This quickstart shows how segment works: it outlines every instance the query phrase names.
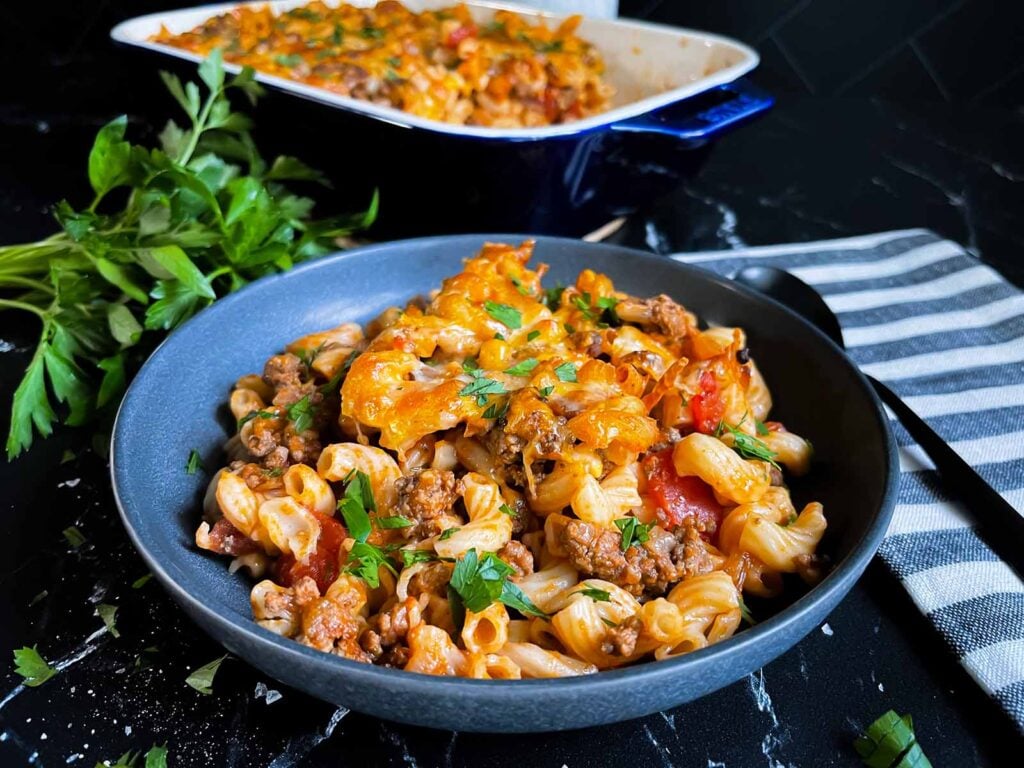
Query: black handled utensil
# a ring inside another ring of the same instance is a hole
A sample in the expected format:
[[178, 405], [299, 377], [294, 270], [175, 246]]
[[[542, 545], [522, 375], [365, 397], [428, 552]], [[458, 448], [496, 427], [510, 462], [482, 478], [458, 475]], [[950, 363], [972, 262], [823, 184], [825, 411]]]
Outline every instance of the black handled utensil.
[[[1024, 574], [1024, 518], [964, 460], [920, 417], [885, 384], [870, 376], [866, 376], [882, 401], [892, 409], [908, 432], [931, 459], [943, 479], [953, 488], [972, 514], [979, 533], [989, 546], [1019, 574]], [[732, 279], [774, 299], [805, 318], [845, 349], [840, 325], [835, 315], [815, 289], [792, 274], [774, 267], [752, 266], [739, 270]]]

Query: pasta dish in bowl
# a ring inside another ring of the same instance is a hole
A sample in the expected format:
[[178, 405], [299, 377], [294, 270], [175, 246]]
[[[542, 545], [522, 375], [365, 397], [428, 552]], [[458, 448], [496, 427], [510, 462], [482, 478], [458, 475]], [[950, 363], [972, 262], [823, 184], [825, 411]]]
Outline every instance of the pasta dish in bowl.
[[[530, 245], [508, 235], [466, 236], [394, 242], [348, 251], [255, 283], [205, 309], [166, 340], [137, 374], [119, 411], [110, 455], [115, 494], [129, 536], [159, 582], [197, 624], [238, 656], [274, 678], [325, 700], [384, 718], [440, 728], [480, 731], [554, 731], [629, 719], [704, 695], [761, 667], [811, 631], [850, 589], [876, 550], [891, 514], [898, 472], [884, 414], [861, 376], [832, 343], [788, 310], [708, 272], [619, 247], [539, 236], [531, 263]], [[758, 622], [744, 626], [747, 600]]]
[[195, 543], [262, 577], [250, 593], [253, 613], [260, 626], [320, 651], [427, 674], [506, 679], [586, 674], [644, 659], [666, 659], [732, 636], [744, 616], [743, 594], [777, 596], [787, 572], [814, 583], [822, 573], [816, 549], [827, 525], [820, 502], [794, 507], [784, 474], [803, 475], [810, 466], [811, 444], [770, 418], [771, 396], [739, 327], [700, 328], [694, 315], [665, 295], [643, 300], [616, 290], [608, 276], [584, 269], [571, 287], [542, 288], [544, 265], [531, 270], [532, 241], [517, 246], [489, 243], [429, 297], [387, 309], [364, 328], [354, 322], [303, 336], [266, 362], [263, 374], [240, 377], [229, 399], [238, 430], [227, 446], [231, 464], [213, 477]]

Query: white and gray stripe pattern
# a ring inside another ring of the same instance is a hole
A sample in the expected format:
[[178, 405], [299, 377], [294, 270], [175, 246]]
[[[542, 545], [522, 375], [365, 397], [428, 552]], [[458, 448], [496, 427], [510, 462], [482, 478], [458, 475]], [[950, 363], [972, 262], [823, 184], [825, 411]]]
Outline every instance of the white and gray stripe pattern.
[[[907, 230], [831, 241], [678, 255], [672, 257], [728, 275], [751, 263], [784, 268], [816, 287], [839, 317], [850, 356], [865, 371], [886, 382], [968, 462], [1024, 515], [1024, 294], [959, 246], [924, 230]], [[969, 673], [1024, 730], [1024, 582], [977, 537], [952, 488], [944, 486], [930, 461], [897, 421], [893, 421], [903, 475], [894, 520], [878, 553], [905, 586], [915, 603], [929, 618]]]

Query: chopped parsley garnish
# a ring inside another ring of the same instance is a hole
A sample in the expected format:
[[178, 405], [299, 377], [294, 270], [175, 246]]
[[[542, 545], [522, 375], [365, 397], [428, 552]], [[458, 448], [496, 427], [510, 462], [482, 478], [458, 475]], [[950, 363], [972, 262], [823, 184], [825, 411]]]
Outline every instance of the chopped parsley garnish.
[[514, 509], [507, 504], [505, 503], [500, 505], [499, 509], [501, 513], [511, 517], [515, 517], [516, 513]]
[[345, 572], [354, 574], [363, 579], [372, 588], [379, 587], [379, 568], [384, 567], [397, 575], [394, 565], [381, 548], [367, 542], [372, 530], [372, 524], [368, 512], [377, 510], [372, 493], [372, 487], [368, 475], [355, 469], [346, 478], [347, 485], [344, 497], [337, 503], [349, 533], [356, 540], [349, 552]]
[[539, 363], [535, 358], [528, 358], [505, 370], [505, 373], [514, 376], [525, 376], [535, 369]]
[[571, 361], [560, 365], [555, 368], [555, 374], [562, 382], [577, 382], [577, 373], [575, 365]]
[[391, 57], [387, 59], [388, 65], [394, 68], [397, 68], [401, 66], [401, 57]]
[[572, 300], [573, 305], [589, 320], [596, 323], [601, 327], [605, 327], [609, 324], [620, 324], [621, 322], [614, 309], [619, 300], [613, 297], [599, 297], [593, 302], [590, 292], [584, 292], [578, 296], [574, 296]]
[[385, 31], [382, 29], [370, 26], [366, 26], [360, 31], [360, 35], [366, 39], [382, 39], [385, 35]]
[[568, 323], [563, 323], [563, 327], [567, 334], [572, 335], [576, 333], [576, 328]]
[[117, 606], [102, 603], [96, 606], [96, 613], [102, 620], [106, 629], [113, 638], [120, 638], [120, 633], [116, 626], [116, 618]]
[[[167, 746], [153, 746], [144, 755], [137, 751], [128, 751], [122, 755], [114, 762], [104, 761], [96, 765], [101, 767], [106, 766], [110, 768], [167, 768]], [[140, 759], [145, 761], [140, 767]]]
[[316, 408], [310, 401], [310, 394], [306, 396], [286, 407], [287, 417], [292, 421], [295, 431], [300, 433], [309, 430], [313, 425]]
[[613, 520], [615, 526], [621, 531], [621, 550], [626, 551], [633, 542], [639, 545], [648, 541], [650, 531], [654, 523], [646, 524], [642, 523], [635, 517], [630, 516]]
[[437, 560], [437, 556], [431, 551], [423, 549], [400, 549], [403, 563], [403, 567], [409, 567], [417, 563], [426, 562]]
[[200, 455], [196, 449], [192, 449], [189, 454], [185, 469], [186, 469], [186, 474], [193, 475], [199, 470], [204, 468], [202, 460]]
[[499, 601], [525, 615], [548, 618], [548, 615], [535, 606], [523, 592], [514, 584], [508, 581], [508, 577], [516, 571], [492, 552], [486, 553], [479, 558], [475, 548], [471, 548], [455, 564], [450, 583], [450, 593], [458, 596], [458, 601], [464, 608], [474, 612], [481, 612], [494, 602]]
[[439, 536], [439, 540], [444, 541], [450, 539], [456, 533], [461, 529], [458, 527], [452, 527], [443, 531]]
[[495, 333], [493, 338], [496, 340], [504, 341], [507, 339], [504, 335], [499, 332], [500, 333]]
[[398, 529], [413, 526], [415, 522], [405, 517], [396, 515], [387, 517], [379, 518], [376, 521], [379, 527], [383, 529]]
[[771, 433], [770, 431], [764, 423], [759, 420], [755, 420], [755, 425], [757, 434], [761, 436], [765, 436]]
[[484, 376], [479, 376], [464, 387], [459, 393], [462, 396], [474, 396], [478, 405], [482, 407], [487, 404], [487, 396], [494, 394], [496, 395], [507, 394], [507, 391], [502, 383], [488, 378]]
[[321, 395], [327, 396], [334, 394], [338, 394], [339, 387], [342, 380], [346, 375], [359, 355], [358, 352], [353, 351], [345, 360], [340, 368], [328, 382], [318, 388]]
[[70, 526], [62, 531], [63, 536], [71, 547], [77, 549], [86, 543], [87, 539], [76, 526]]
[[514, 277], [510, 277], [510, 280], [518, 292], [522, 295], [527, 296], [531, 295], [531, 291], [526, 287], [523, 284], [518, 278]]
[[546, 290], [544, 294], [544, 301], [550, 310], [554, 312], [558, 310], [561, 304], [561, 298], [566, 289], [565, 285], [559, 284]]
[[238, 429], [241, 429], [245, 424], [254, 419], [275, 419], [280, 415], [275, 412], [264, 410], [254, 410], [244, 416], [238, 420], [237, 425]]
[[590, 598], [596, 602], [610, 602], [610, 594], [608, 591], [592, 587], [586, 587], [576, 590], [576, 592]]
[[132, 589], [140, 589], [145, 586], [152, 577], [152, 573], [147, 573], [134, 581], [131, 585]]
[[475, 358], [470, 357], [465, 359], [462, 364], [463, 371], [468, 374], [475, 377], [482, 374], [479, 364]]
[[854, 740], [854, 748], [865, 764], [873, 768], [931, 768], [931, 764], [917, 741], [910, 715], [899, 716], [893, 710], [889, 710], [870, 725], [864, 735]]
[[284, 67], [292, 68], [302, 63], [303, 59], [299, 54], [289, 54], [287, 55], [278, 55], [275, 59], [276, 63]]
[[506, 32], [506, 26], [505, 22], [499, 21], [492, 21], [485, 25], [482, 30], [482, 35], [494, 35]]
[[344, 35], [344, 28], [339, 24], [335, 24], [330, 40], [334, 45], [339, 45], [342, 43]]
[[299, 360], [308, 370], [316, 359], [323, 350], [325, 344], [321, 344], [314, 349], [299, 349], [294, 353], [299, 359]]
[[603, 623], [610, 628], [614, 628], [618, 626], [617, 623], [605, 617], [600, 617]]
[[522, 324], [522, 315], [518, 310], [511, 306], [505, 304], [497, 303], [489, 300], [484, 303], [484, 310], [493, 318], [507, 327], [514, 330], [520, 328]]
[[537, 389], [538, 394], [542, 399], [546, 399], [554, 390], [554, 386], [548, 385]]
[[746, 434], [736, 427], [721, 422], [715, 432], [717, 437], [727, 432], [733, 436], [733, 448], [742, 458], [764, 460], [773, 466], [779, 468], [774, 459], [778, 454], [765, 443], [756, 437]]
[[227, 659], [227, 654], [195, 670], [187, 677], [185, 682], [191, 687], [203, 695], [208, 695], [212, 694], [212, 685], [214, 678], [222, 663]]
[[509, 402], [507, 399], [499, 402], [492, 402], [483, 413], [483, 419], [500, 419], [506, 414], [509, 408]]
[[529, 343], [540, 337], [541, 333], [539, 330], [533, 330], [528, 333], [526, 338]]
[[24, 647], [13, 652], [16, 673], [22, 677], [24, 685], [34, 687], [41, 685], [55, 675], [57, 670], [48, 664], [38, 652], [35, 646], [31, 647]]

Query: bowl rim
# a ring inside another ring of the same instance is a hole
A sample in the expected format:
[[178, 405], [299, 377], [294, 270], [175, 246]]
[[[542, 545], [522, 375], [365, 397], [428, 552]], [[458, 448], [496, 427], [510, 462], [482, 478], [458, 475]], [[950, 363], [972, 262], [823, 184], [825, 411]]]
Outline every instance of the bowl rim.
[[[239, 633], [252, 643], [273, 646], [274, 652], [294, 659], [327, 665], [357, 684], [390, 679], [419, 694], [500, 691], [504, 697], [532, 696], [540, 689], [582, 693], [606, 687], [618, 688], [625, 683], [649, 683], [685, 668], [707, 667], [725, 655], [736, 655], [794, 624], [836, 594], [841, 601], [872, 559], [889, 525], [896, 502], [900, 474], [898, 453], [888, 418], [881, 403], [866, 377], [835, 342], [785, 305], [707, 269], [619, 245], [587, 242], [571, 238], [515, 233], [482, 233], [432, 236], [384, 242], [342, 251], [297, 265], [287, 272], [263, 277], [207, 307], [170, 334], [153, 350], [128, 388], [118, 408], [112, 431], [109, 466], [112, 488], [119, 515], [133, 545], [159, 582], [183, 608], [201, 614], [205, 620], [228, 632]], [[484, 680], [430, 675], [366, 664], [310, 648], [266, 630], [250, 618], [240, 622], [231, 617], [236, 609], [217, 595], [197, 596], [176, 581], [148, 548], [133, 520], [134, 503], [123, 497], [119, 474], [125, 471], [121, 458], [124, 412], [149, 363], [201, 315], [224, 312], [268, 284], [353, 259], [371, 258], [375, 253], [442, 244], [455, 250], [468, 245], [475, 251], [483, 242], [504, 242], [534, 240], [537, 245], [553, 243], [612, 254], [639, 264], [652, 263], [717, 283], [721, 287], [784, 312], [841, 357], [872, 408], [872, 415], [880, 432], [887, 461], [880, 504], [863, 536], [823, 580], [772, 616], [720, 642], [671, 659], [644, 662], [576, 677], [512, 680]]]

